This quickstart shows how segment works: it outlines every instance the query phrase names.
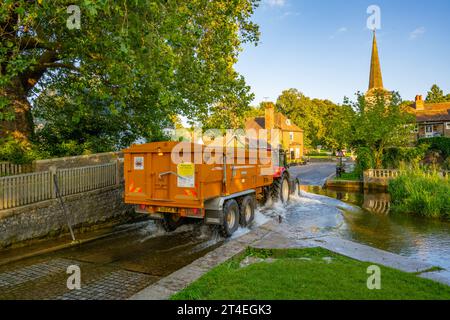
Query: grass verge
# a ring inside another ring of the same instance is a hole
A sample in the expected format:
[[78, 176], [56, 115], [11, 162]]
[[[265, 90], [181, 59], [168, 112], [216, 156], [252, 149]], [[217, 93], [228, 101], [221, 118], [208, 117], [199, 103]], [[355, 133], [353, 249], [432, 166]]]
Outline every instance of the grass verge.
[[[316, 300], [339, 300], [362, 299], [401, 300], [418, 299], [422, 300], [435, 299], [450, 299], [450, 287], [400, 271], [380, 266], [381, 272], [381, 290], [368, 290], [367, 285], [368, 276], [367, 269], [371, 264], [354, 260], [320, 248], [310, 249], [264, 250], [248, 249], [244, 254], [218, 266], [185, 289], [171, 297], [172, 300], [299, 300], [307, 299]], [[247, 256], [254, 256], [262, 258], [273, 258], [273, 262], [259, 262], [240, 269], [240, 262]]]

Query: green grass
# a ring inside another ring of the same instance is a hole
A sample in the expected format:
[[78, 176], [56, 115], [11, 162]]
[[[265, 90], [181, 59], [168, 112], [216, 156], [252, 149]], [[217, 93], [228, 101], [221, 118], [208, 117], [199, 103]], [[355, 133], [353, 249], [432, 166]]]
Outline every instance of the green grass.
[[[422, 300], [433, 299], [450, 299], [450, 287], [426, 279], [418, 278], [417, 276], [381, 266], [381, 290], [368, 290], [366, 283], [368, 278], [367, 269], [370, 263], [361, 262], [318, 248], [312, 249], [266, 250], [261, 251], [250, 249], [244, 254], [216, 267], [184, 290], [172, 296], [173, 300], [298, 300], [306, 299], [319, 300], [376, 299], [418, 299]], [[266, 262], [257, 263], [244, 268], [239, 267], [240, 261], [247, 255], [276, 258], [275, 262], [270, 263]], [[325, 262], [324, 257], [332, 257], [331, 263]], [[312, 260], [301, 260], [297, 258], [308, 258]]]
[[343, 173], [340, 178], [336, 177], [335, 180], [339, 180], [356, 181], [360, 181], [360, 177], [358, 173], [354, 172], [350, 172], [352, 173]]
[[438, 218], [450, 220], [450, 181], [448, 177], [446, 178], [439, 176], [437, 172], [425, 172], [418, 168], [405, 170], [403, 174], [397, 178], [390, 181], [388, 189], [391, 196], [392, 204], [391, 210], [394, 212], [412, 214], [432, 218]]

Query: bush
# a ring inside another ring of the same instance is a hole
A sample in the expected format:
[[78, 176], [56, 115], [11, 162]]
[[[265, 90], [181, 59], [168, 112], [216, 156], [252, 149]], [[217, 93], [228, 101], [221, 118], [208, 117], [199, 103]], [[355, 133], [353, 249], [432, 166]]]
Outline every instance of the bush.
[[357, 156], [356, 164], [354, 172], [360, 176], [362, 176], [363, 172], [366, 170], [371, 169], [375, 167], [375, 161], [373, 153], [370, 148], [366, 147], [360, 147], [356, 149], [356, 158]]
[[434, 137], [432, 138], [426, 138], [420, 139], [418, 143], [420, 145], [418, 146], [425, 144], [425, 145], [429, 145], [429, 150], [439, 151], [441, 155], [442, 155], [444, 159], [450, 156], [450, 138], [448, 137]]
[[443, 170], [450, 170], [450, 156], [446, 158], [442, 165]]
[[395, 169], [400, 167], [402, 163], [412, 165], [416, 165], [424, 159], [428, 149], [429, 149], [429, 145], [424, 143], [414, 147], [402, 147], [390, 148], [386, 150], [383, 156], [383, 167], [386, 168]]
[[416, 167], [416, 168], [404, 171], [404, 173], [397, 178], [390, 181], [388, 189], [391, 196], [392, 204], [392, 211], [396, 212], [413, 214], [426, 217], [437, 218], [442, 218], [450, 220], [450, 181], [448, 177], [442, 178], [437, 171], [426, 172]]
[[0, 140], [0, 161], [5, 161], [10, 162], [16, 164], [26, 164], [30, 163], [38, 157], [37, 153], [28, 143], [20, 142], [12, 138], [5, 138]]

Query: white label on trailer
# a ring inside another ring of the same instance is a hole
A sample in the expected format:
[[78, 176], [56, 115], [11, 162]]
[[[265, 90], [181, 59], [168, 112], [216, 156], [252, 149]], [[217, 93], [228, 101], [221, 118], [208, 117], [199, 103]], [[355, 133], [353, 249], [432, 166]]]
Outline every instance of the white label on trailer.
[[144, 170], [144, 157], [134, 157], [134, 170]]

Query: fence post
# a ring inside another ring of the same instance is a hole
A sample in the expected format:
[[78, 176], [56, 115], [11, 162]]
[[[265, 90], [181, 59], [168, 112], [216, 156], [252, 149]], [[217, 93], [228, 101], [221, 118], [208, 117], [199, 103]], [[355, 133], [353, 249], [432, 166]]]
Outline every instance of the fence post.
[[50, 168], [49, 166], [50, 180], [49, 182], [50, 184], [51, 195], [52, 199], [56, 199], [57, 198], [56, 189], [54, 183], [55, 179], [54, 181], [57, 172], [57, 168], [55, 166], [51, 166]]

